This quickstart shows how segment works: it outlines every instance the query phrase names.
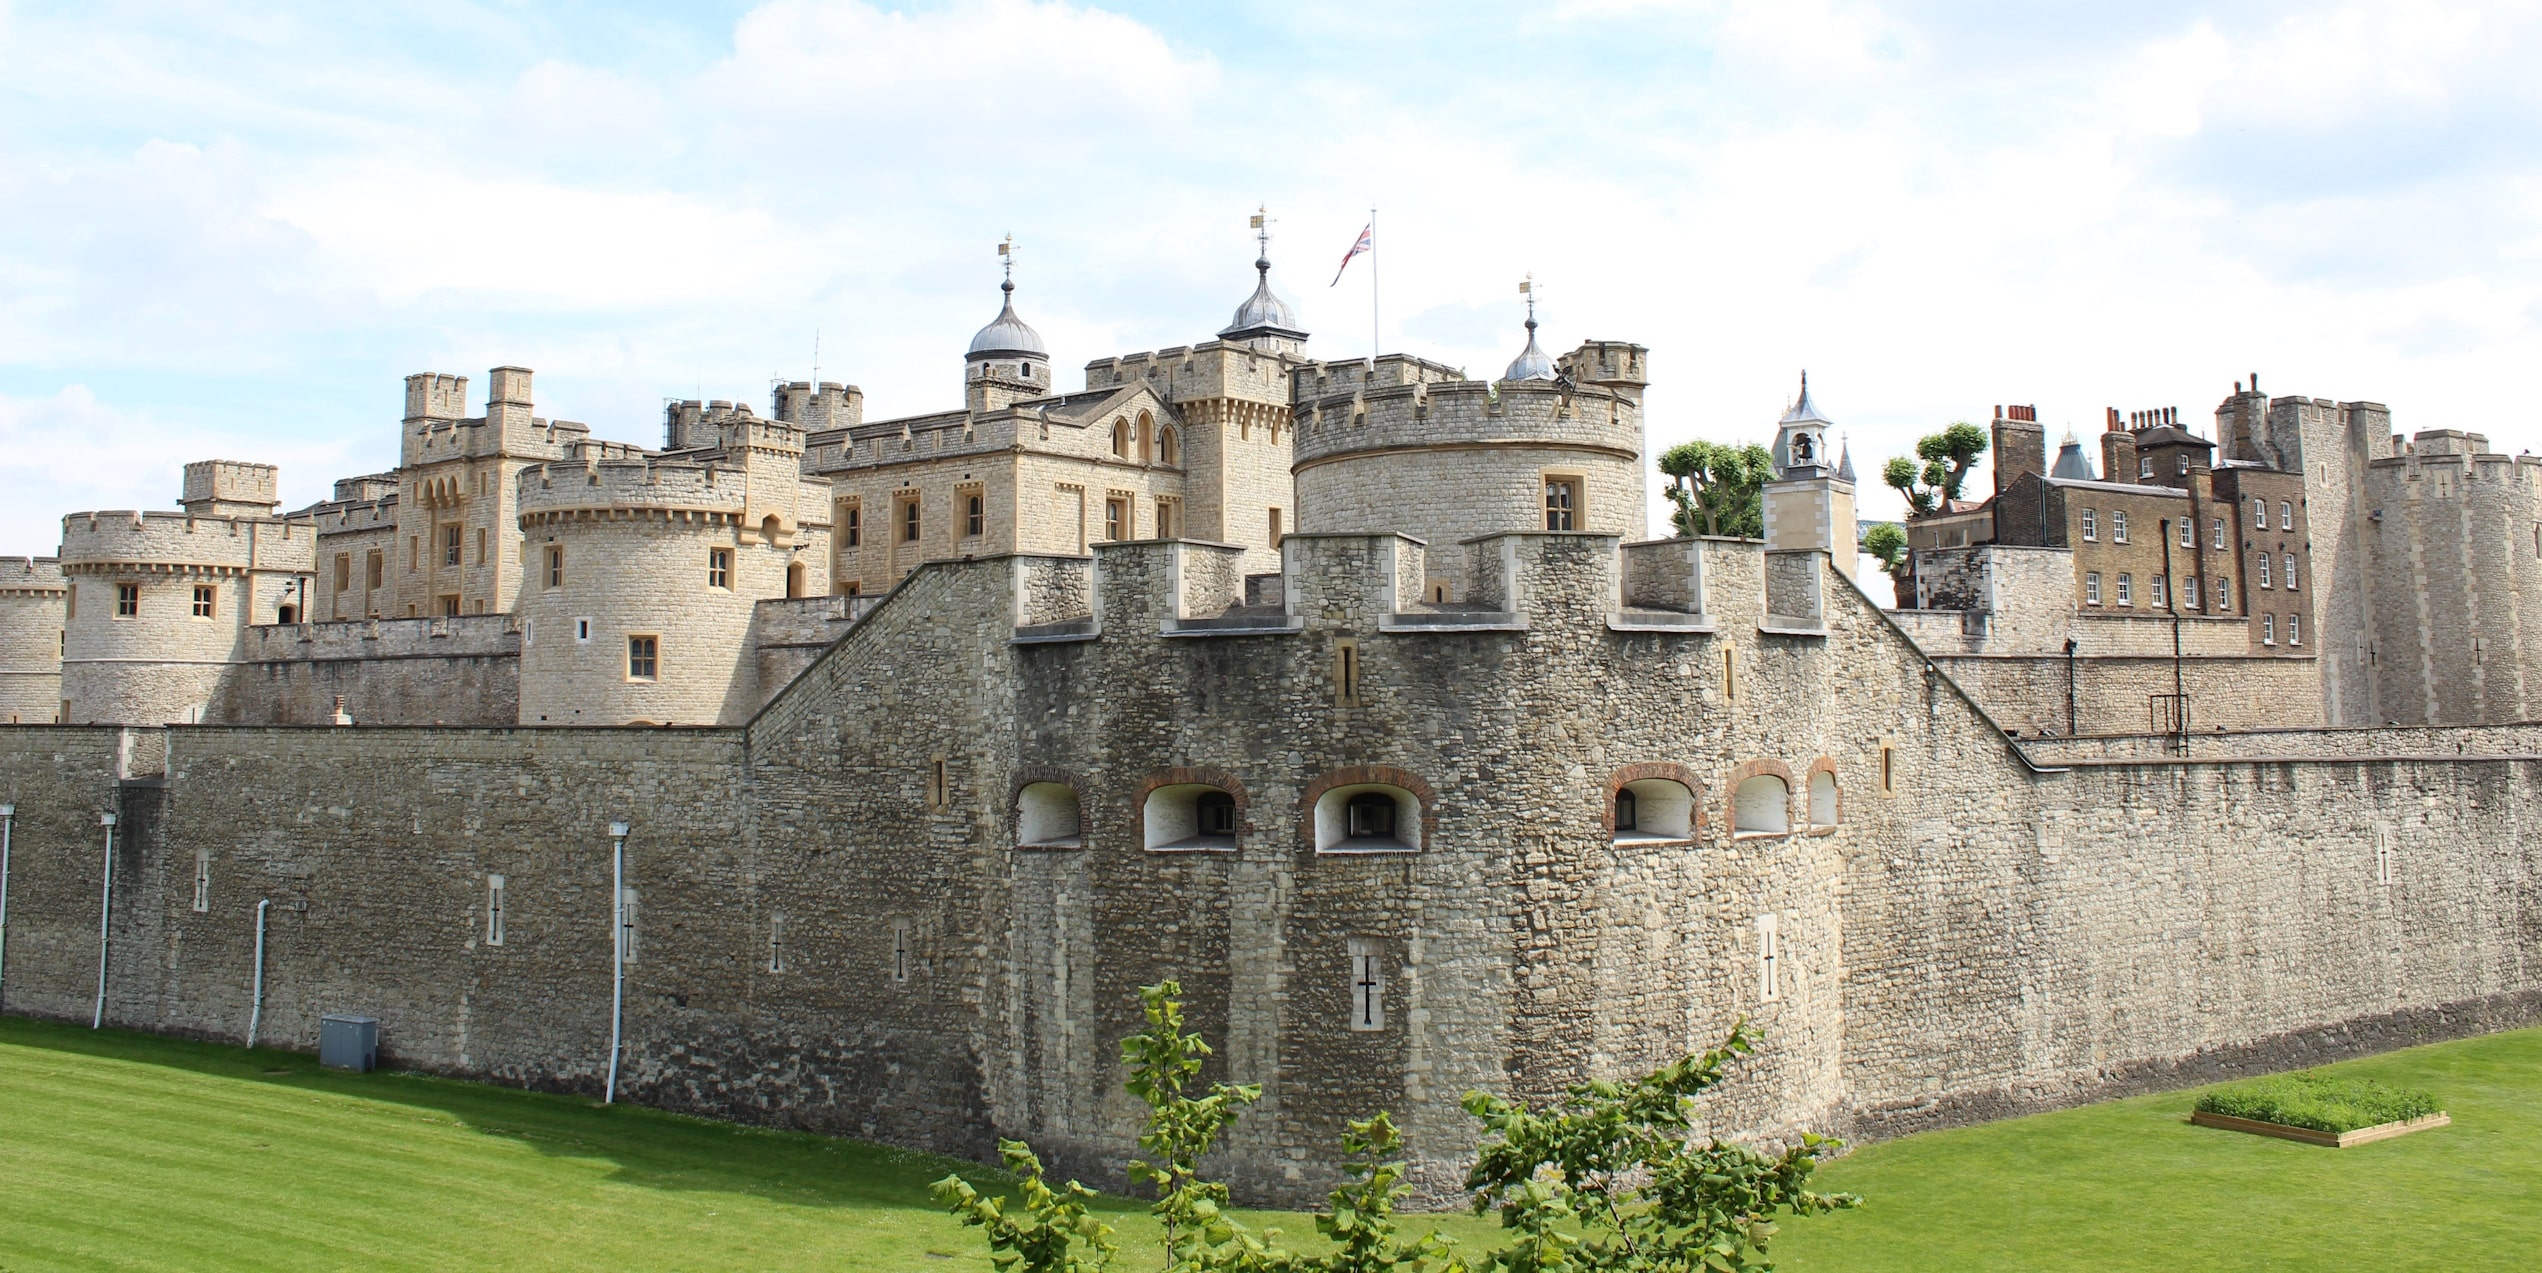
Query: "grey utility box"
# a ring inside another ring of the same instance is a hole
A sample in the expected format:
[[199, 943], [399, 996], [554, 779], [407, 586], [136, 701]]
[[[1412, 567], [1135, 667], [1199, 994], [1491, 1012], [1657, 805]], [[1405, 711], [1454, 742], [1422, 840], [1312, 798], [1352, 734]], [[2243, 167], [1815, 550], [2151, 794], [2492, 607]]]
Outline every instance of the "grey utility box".
[[320, 1061], [322, 1066], [368, 1072], [376, 1066], [378, 1019], [365, 1016], [329, 1014], [321, 1017]]

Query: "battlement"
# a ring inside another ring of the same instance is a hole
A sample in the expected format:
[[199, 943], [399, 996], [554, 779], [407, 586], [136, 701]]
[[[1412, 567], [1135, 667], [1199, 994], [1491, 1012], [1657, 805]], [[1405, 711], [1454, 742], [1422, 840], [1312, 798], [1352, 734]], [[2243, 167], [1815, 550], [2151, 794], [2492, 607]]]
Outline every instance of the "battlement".
[[1111, 388], [1145, 380], [1170, 401], [1231, 397], [1283, 403], [1290, 398], [1290, 375], [1310, 363], [1297, 355], [1256, 348], [1248, 344], [1212, 340], [1189, 346], [1178, 346], [1094, 360], [1085, 365], [1085, 386], [1089, 391]]
[[772, 392], [772, 414], [779, 420], [793, 424], [806, 431], [853, 426], [863, 421], [864, 397], [861, 387], [822, 381], [817, 388], [808, 380], [782, 384]]
[[466, 417], [468, 377], [438, 373], [418, 373], [406, 377], [406, 402], [404, 419], [409, 423], [428, 419], [455, 420]]
[[326, 662], [425, 657], [501, 657], [518, 655], [521, 631], [518, 616], [503, 614], [396, 619], [363, 619], [313, 623], [252, 625], [246, 629], [237, 661], [248, 663]]
[[50, 557], [0, 556], [0, 592], [60, 592], [66, 587], [65, 578], [58, 559]]
[[180, 506], [197, 516], [269, 515], [278, 505], [276, 466], [268, 464], [220, 460], [209, 460], [185, 464]]
[[310, 525], [268, 516], [205, 516], [169, 511], [114, 510], [72, 514], [64, 518], [60, 566], [66, 574], [137, 568], [150, 571], [206, 571], [224, 573], [252, 570], [306, 571], [312, 568], [315, 533]]
[[1345, 398], [1388, 387], [1467, 381], [1463, 370], [1405, 354], [1389, 354], [1371, 361], [1366, 359], [1308, 363], [1290, 370], [1291, 403], [1301, 409], [1308, 404], [1337, 397]]
[[1296, 408], [1296, 461], [1302, 467], [1338, 454], [1377, 449], [1524, 442], [1600, 449], [1637, 459], [1642, 444], [1638, 389], [1544, 381], [1492, 382], [1458, 379], [1388, 381], [1383, 366], [1375, 388], [1341, 386], [1328, 381], [1329, 392], [1300, 400]]
[[1631, 342], [1588, 340], [1555, 361], [1559, 374], [1577, 384], [1601, 386], [1638, 401], [1640, 390], [1648, 384], [1647, 349]]
[[719, 400], [688, 400], [665, 403], [665, 451], [726, 450], [770, 450], [799, 457], [804, 451], [805, 426], [781, 417], [774, 419], [757, 417], [747, 403]]
[[399, 491], [399, 481], [396, 473], [380, 473], [336, 480], [333, 486], [333, 501], [345, 503], [375, 501], [394, 497]]
[[517, 481], [520, 515], [525, 526], [538, 516], [586, 510], [606, 515], [636, 510], [738, 514], [743, 511], [748, 480], [740, 465], [705, 464], [644, 458], [533, 465], [521, 471]]
[[2404, 449], [2405, 454], [2426, 457], [2481, 454], [2488, 452], [2488, 440], [2485, 435], [2452, 429], [2432, 429], [2416, 432]]

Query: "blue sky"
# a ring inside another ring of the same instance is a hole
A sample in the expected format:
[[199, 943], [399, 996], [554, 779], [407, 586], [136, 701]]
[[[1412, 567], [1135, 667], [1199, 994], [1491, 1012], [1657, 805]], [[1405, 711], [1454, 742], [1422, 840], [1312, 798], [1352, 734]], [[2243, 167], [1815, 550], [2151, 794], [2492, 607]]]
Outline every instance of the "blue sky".
[[1493, 374], [1519, 344], [1518, 278], [1543, 280], [1548, 344], [1625, 337], [1653, 348], [1650, 440], [1767, 438], [1803, 367], [1868, 473], [1923, 431], [2018, 401], [2091, 440], [2104, 410], [2175, 406], [2197, 421], [2253, 370], [2270, 392], [2389, 402], [2399, 428], [2479, 428], [2510, 452], [2536, 444], [2523, 373], [2542, 351], [2542, 6], [2422, 3], [2093, 5], [1545, 0], [1526, 5], [868, 4], [34, 4], [0, 0], [0, 506], [0, 553], [51, 552], [63, 511], [171, 504], [183, 461], [215, 456], [280, 462], [289, 502], [392, 463], [402, 375], [497, 366], [536, 367], [540, 411], [656, 445], [663, 397], [766, 399], [770, 379], [820, 375], [863, 385], [876, 415], [956, 403], [961, 347], [996, 310], [995, 241], [1019, 242], [1018, 303], [1063, 363], [1207, 338], [1250, 289], [1249, 212], [1271, 207], [1276, 279], [1331, 358], [1364, 354], [1371, 338], [1366, 274], [1325, 285], [1371, 205], [1378, 208], [1384, 344]]

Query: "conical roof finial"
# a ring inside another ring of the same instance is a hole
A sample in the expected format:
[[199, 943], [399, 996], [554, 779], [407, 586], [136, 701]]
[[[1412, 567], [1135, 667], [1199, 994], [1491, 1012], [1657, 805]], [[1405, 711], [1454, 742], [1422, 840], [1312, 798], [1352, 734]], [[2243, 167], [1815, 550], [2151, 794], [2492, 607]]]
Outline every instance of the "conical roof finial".
[[974, 358], [1000, 355], [1047, 357], [1047, 349], [1036, 331], [1017, 316], [1013, 307], [1013, 241], [1010, 233], [996, 246], [1005, 274], [1000, 288], [1004, 296], [1001, 312], [993, 321], [976, 334], [968, 349], [968, 356]]
[[1269, 218], [1266, 207], [1259, 207], [1249, 222], [1257, 237], [1257, 285], [1252, 294], [1237, 310], [1232, 322], [1217, 333], [1221, 339], [1244, 339], [1270, 337], [1304, 341], [1308, 334], [1301, 328], [1293, 309], [1271, 289], [1268, 280], [1270, 265], [1267, 252]]

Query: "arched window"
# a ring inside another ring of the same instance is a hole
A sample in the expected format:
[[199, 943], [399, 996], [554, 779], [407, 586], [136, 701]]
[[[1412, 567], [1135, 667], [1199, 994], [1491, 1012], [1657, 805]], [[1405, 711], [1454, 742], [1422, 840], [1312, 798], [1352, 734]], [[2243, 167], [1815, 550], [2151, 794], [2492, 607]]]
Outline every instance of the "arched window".
[[1158, 461], [1167, 466], [1177, 466], [1179, 462], [1179, 451], [1177, 431], [1169, 425], [1160, 431], [1158, 443]]
[[791, 598], [800, 598], [804, 596], [805, 570], [804, 564], [798, 561], [789, 564], [786, 573], [786, 597]]
[[1130, 426], [1126, 419], [1116, 419], [1112, 431], [1112, 453], [1117, 457], [1126, 458], [1130, 455], [1131, 443]]
[[1746, 779], [1737, 786], [1734, 795], [1734, 833], [1740, 835], [1776, 835], [1789, 833], [1789, 788], [1784, 779], [1772, 774], [1761, 774]]
[[1835, 773], [1831, 769], [1817, 768], [1810, 775], [1807, 786], [1809, 801], [1809, 820], [1813, 830], [1830, 830], [1838, 825], [1840, 814], [1839, 792]]
[[1422, 813], [1419, 797], [1402, 788], [1379, 784], [1361, 784], [1329, 790], [1317, 800], [1314, 815], [1317, 850], [1327, 852], [1408, 852], [1420, 849]]
[[1221, 788], [1203, 783], [1177, 783], [1159, 786], [1149, 793], [1143, 813], [1145, 848], [1158, 851], [1233, 850], [1238, 847], [1238, 821], [1235, 797]]
[[1073, 788], [1061, 782], [1035, 782], [1022, 787], [1017, 800], [1017, 841], [1021, 847], [1073, 848], [1082, 846], [1081, 804]]
[[1142, 411], [1138, 417], [1136, 430], [1139, 453], [1138, 458], [1143, 462], [1151, 461], [1155, 436], [1152, 418], [1149, 413]]
[[1693, 838], [1694, 794], [1684, 783], [1663, 777], [1629, 781], [1615, 791], [1613, 839], [1619, 843], [1687, 840]]

